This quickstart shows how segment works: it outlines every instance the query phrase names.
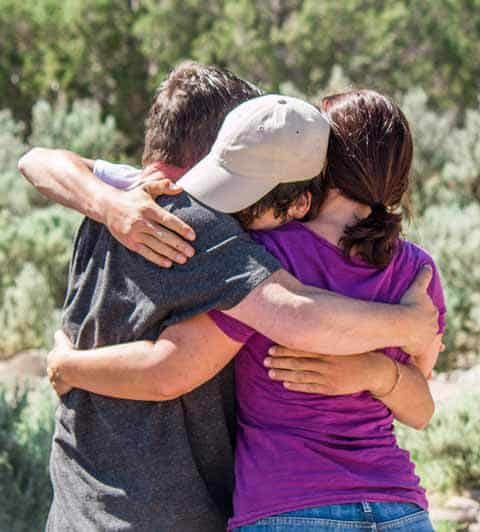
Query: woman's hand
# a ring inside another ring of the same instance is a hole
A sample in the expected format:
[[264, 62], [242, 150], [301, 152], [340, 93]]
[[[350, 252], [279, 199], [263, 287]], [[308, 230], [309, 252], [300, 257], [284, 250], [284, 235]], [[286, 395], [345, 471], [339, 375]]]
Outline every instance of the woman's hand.
[[187, 224], [161, 207], [155, 202], [155, 198], [161, 195], [176, 195], [182, 192], [181, 188], [177, 187], [169, 180], [164, 177], [163, 173], [151, 167], [147, 167], [142, 173], [138, 186], [128, 191], [116, 191], [106, 206], [105, 222], [110, 232], [121, 244], [161, 267], [168, 268], [174, 263], [183, 264], [195, 254], [194, 248], [184, 239], [191, 241], [195, 239], [195, 232]]
[[351, 394], [366, 391], [376, 395], [381, 395], [393, 387], [396, 377], [396, 369], [394, 363], [382, 353], [374, 352], [364, 354], [345, 356], [320, 355], [318, 354], [291, 350], [280, 346], [274, 346], [269, 352], [270, 356], [266, 358], [264, 362], [269, 371], [269, 375], [272, 380], [281, 381], [288, 390], [310, 393], [314, 393], [333, 396]]
[[63, 331], [57, 331], [55, 334], [55, 340], [54, 347], [47, 357], [47, 373], [50, 383], [59, 397], [71, 391], [72, 387], [67, 384], [62, 378], [61, 365], [63, 360], [73, 349], [73, 345]]

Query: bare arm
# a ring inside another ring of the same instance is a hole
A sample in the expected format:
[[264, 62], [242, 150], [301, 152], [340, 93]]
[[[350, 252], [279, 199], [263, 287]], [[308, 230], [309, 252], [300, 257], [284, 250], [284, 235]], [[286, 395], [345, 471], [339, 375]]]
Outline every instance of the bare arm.
[[39, 192], [53, 201], [75, 210], [96, 221], [107, 225], [113, 236], [129, 249], [142, 255], [149, 260], [162, 267], [170, 267], [172, 262], [185, 263], [194, 253], [194, 248], [177, 235], [192, 241], [196, 236], [192, 229], [181, 220], [163, 209], [154, 201], [154, 197], [163, 194], [179, 194], [181, 189], [172, 189], [168, 180], [162, 179], [163, 175], [145, 170], [145, 175], [149, 181], [141, 187], [128, 191], [117, 190], [99, 179], [92, 173], [94, 161], [65, 150], [34, 148], [24, 155], [18, 163], [19, 170]]
[[284, 270], [277, 272], [261, 284], [238, 305], [226, 313], [260, 332], [277, 343], [293, 349], [338, 355], [367, 352], [391, 346], [402, 346], [411, 354], [423, 353], [435, 337], [438, 327], [438, 312], [427, 293], [432, 273], [431, 268], [425, 267], [404, 297], [401, 305], [390, 305], [351, 299], [328, 291], [303, 285]]
[[53, 201], [75, 210], [101, 223], [105, 223], [105, 210], [107, 198], [112, 195], [116, 199], [122, 192], [114, 190], [93, 175], [93, 162], [67, 151], [38, 148], [34, 148], [21, 158], [18, 165], [21, 172], [34, 187], [42, 194]]
[[142, 341], [89, 350], [79, 351], [73, 350], [69, 341], [63, 333], [57, 333], [55, 349], [49, 354], [48, 367], [49, 374], [56, 390], [61, 394], [72, 388], [80, 388], [102, 395], [133, 400], [160, 401], [170, 400], [185, 394], [209, 380], [225, 367], [240, 349], [242, 345], [227, 337], [211, 320], [207, 315], [201, 315], [167, 328], [156, 342]]
[[434, 402], [426, 379], [418, 368], [409, 364], [400, 364], [401, 377], [397, 385], [395, 385], [397, 377], [395, 363], [387, 355], [377, 352], [341, 357], [294, 351], [277, 346], [265, 361], [266, 368], [270, 368], [269, 375], [272, 380], [283, 381], [287, 389], [307, 393], [319, 393], [327, 395], [340, 395], [356, 393], [362, 391], [369, 391], [388, 407], [399, 421], [420, 431], [427, 426], [434, 412]]
[[[162, 401], [174, 399], [189, 392], [209, 380], [228, 364], [242, 345], [227, 337], [205, 314], [168, 328], [156, 342], [143, 341], [84, 351], [74, 351], [65, 335], [57, 335], [55, 348], [49, 356], [49, 374], [58, 393], [62, 394], [74, 387], [107, 396], [135, 400]], [[267, 358], [271, 379], [286, 381], [286, 387], [294, 391], [331, 395], [348, 394], [368, 390], [381, 396], [392, 388], [396, 377], [392, 361], [380, 352], [341, 357], [321, 356], [310, 353], [291, 352], [283, 348], [277, 348], [276, 356]], [[401, 365], [402, 378], [395, 390], [381, 400], [401, 422], [418, 429], [424, 428], [432, 416], [434, 407], [427, 382], [414, 366]]]

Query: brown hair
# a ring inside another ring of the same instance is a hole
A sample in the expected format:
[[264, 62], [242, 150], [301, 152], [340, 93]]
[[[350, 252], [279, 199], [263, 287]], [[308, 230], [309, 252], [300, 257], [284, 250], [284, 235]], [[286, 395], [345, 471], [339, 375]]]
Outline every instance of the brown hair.
[[331, 125], [331, 129], [325, 173], [325, 186], [330, 189], [337, 189], [343, 196], [372, 208], [369, 216], [346, 228], [340, 243], [346, 255], [351, 256], [351, 252], [381, 269], [388, 265], [393, 256], [402, 227], [402, 217], [401, 208], [409, 188], [409, 179], [413, 155], [413, 142], [408, 122], [399, 107], [383, 95], [371, 90], [359, 90], [332, 95], [323, 99], [321, 107]]
[[275, 217], [280, 219], [283, 223], [288, 222], [288, 210], [292, 206], [304, 195], [310, 191], [312, 198], [310, 209], [302, 220], [309, 221], [316, 217], [323, 201], [321, 182], [321, 175], [311, 180], [291, 183], [285, 183], [277, 185], [274, 189], [254, 204], [233, 215], [244, 227], [248, 228], [253, 222], [257, 218], [263, 215], [267, 210], [272, 209]]
[[257, 87], [227, 71], [214, 66], [205, 66], [188, 60], [176, 67], [158, 89], [149, 112], [143, 158], [144, 165], [160, 160], [166, 163], [181, 167], [191, 167], [207, 154], [214, 142], [224, 118], [233, 108], [250, 99], [263, 94]]

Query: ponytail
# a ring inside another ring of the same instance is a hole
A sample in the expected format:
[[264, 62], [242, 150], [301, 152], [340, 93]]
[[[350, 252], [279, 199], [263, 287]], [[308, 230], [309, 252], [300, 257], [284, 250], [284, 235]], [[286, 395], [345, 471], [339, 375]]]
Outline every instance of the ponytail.
[[400, 235], [402, 227], [402, 214], [389, 212], [383, 204], [377, 203], [372, 206], [372, 210], [369, 216], [360, 220], [356, 224], [346, 228], [340, 242], [345, 255], [349, 257], [353, 255], [358, 256], [372, 265], [382, 269], [387, 267], [394, 255], [398, 239]]
[[374, 266], [382, 269], [387, 267], [394, 255], [402, 228], [402, 214], [398, 213], [400, 206], [405, 205], [408, 193], [413, 153], [413, 142], [408, 122], [400, 108], [389, 99], [373, 90], [358, 90], [328, 96], [322, 100], [322, 108], [331, 126], [325, 175], [329, 187], [358, 204], [371, 207], [371, 214], [346, 228], [339, 242], [346, 256], [358, 256]]

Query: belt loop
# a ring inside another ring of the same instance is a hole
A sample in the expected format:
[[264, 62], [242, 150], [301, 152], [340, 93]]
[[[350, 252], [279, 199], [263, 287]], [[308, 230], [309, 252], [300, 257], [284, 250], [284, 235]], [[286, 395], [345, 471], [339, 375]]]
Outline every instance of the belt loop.
[[365, 501], [360, 504], [362, 504], [362, 508], [364, 513], [372, 513], [372, 509], [369, 503]]

